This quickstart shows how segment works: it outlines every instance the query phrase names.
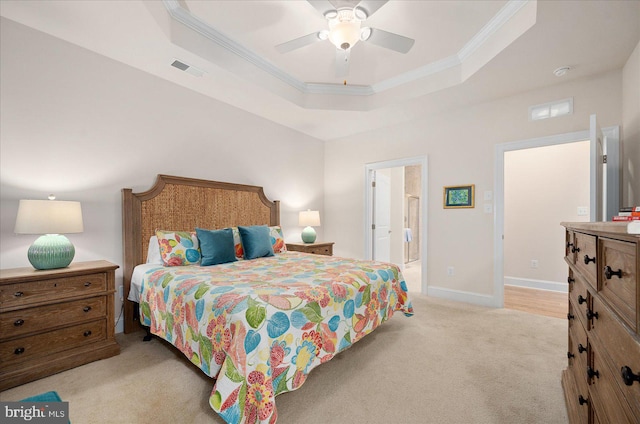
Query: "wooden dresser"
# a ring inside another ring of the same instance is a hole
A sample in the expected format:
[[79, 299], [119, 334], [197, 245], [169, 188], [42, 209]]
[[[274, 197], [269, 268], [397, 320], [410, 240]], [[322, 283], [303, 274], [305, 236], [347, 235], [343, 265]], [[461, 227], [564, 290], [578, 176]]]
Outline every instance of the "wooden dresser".
[[332, 256], [333, 254], [333, 248], [334, 242], [316, 242], [312, 243], [286, 243], [287, 250], [321, 255]]
[[30, 267], [0, 270], [0, 391], [90, 362], [116, 355], [121, 351], [115, 339], [114, 301], [115, 285], [115, 270], [118, 266], [106, 261], [74, 262], [69, 267], [55, 270], [36, 270]]
[[640, 423], [640, 280], [638, 274], [640, 267], [640, 236], [626, 234], [626, 223], [561, 223], [566, 229], [565, 260], [569, 264], [568, 365], [561, 376], [570, 423]]

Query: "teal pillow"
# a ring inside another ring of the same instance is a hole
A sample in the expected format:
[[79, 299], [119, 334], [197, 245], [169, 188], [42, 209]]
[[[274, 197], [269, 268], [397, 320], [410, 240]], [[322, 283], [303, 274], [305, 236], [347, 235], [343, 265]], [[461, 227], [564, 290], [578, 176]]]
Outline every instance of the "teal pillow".
[[248, 226], [250, 227], [239, 226], [238, 228], [241, 237], [244, 253], [244, 259], [253, 259], [261, 257], [274, 256], [273, 246], [272, 246], [269, 227], [265, 226]]
[[236, 261], [233, 236], [233, 232], [230, 228], [219, 230], [209, 230], [196, 228], [196, 233], [199, 241], [201, 253], [201, 266], [207, 266], [214, 265]]

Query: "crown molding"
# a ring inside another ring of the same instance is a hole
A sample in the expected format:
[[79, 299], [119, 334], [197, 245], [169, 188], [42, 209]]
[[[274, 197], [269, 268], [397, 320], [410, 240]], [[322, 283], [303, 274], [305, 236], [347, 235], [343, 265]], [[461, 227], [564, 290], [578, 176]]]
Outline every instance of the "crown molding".
[[252, 51], [228, 37], [182, 7], [178, 0], [163, 0], [163, 3], [171, 18], [193, 30], [254, 66], [297, 90], [302, 94], [325, 95], [369, 96], [449, 70], [454, 70], [472, 55], [527, 4], [535, 0], [509, 0], [495, 16], [457, 53], [448, 57], [394, 77], [367, 86], [318, 83], [307, 83], [299, 80]]

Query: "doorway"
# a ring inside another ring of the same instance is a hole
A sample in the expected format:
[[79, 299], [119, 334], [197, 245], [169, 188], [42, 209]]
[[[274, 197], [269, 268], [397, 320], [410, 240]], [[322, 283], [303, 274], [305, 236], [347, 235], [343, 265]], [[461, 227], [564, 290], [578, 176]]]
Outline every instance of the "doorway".
[[427, 165], [426, 156], [367, 164], [365, 168], [366, 173], [365, 198], [365, 258], [394, 263], [402, 270], [409, 291], [426, 293], [426, 243]]
[[[595, 202], [598, 183], [594, 183], [595, 176], [602, 164], [597, 161], [594, 152], [596, 145], [593, 135], [594, 131], [582, 131], [577, 132], [507, 143], [496, 145], [495, 172], [496, 176], [494, 190], [495, 194], [494, 257], [494, 284], [493, 307], [504, 307], [505, 266], [505, 158], [508, 152], [548, 146], [554, 146], [588, 140], [590, 150], [589, 167], [589, 197], [590, 201], [586, 220], [595, 221], [595, 212], [596, 206], [602, 206]], [[611, 170], [607, 166], [606, 174], [619, 172], [619, 166], [617, 162], [619, 146], [619, 126], [603, 128], [604, 144], [608, 146], [608, 155], [616, 159], [607, 161], [611, 164]], [[616, 195], [620, 187], [615, 186], [617, 179], [612, 177], [612, 181], [607, 180], [608, 192]], [[527, 257], [525, 261], [525, 266], [533, 267], [535, 258]], [[575, 217], [561, 220], [569, 220], [578, 221], [578, 211], [576, 206]], [[557, 253], [562, 245], [561, 241], [555, 248]], [[521, 220], [520, 225], [527, 225], [526, 220]], [[561, 229], [559, 220], [556, 225]], [[544, 162], [538, 165], [544, 168]], [[562, 257], [562, 251], [556, 255]], [[592, 125], [596, 118], [592, 117]], [[541, 284], [540, 280], [535, 284]], [[605, 203], [608, 199], [603, 199]], [[539, 266], [539, 260], [536, 265]]]

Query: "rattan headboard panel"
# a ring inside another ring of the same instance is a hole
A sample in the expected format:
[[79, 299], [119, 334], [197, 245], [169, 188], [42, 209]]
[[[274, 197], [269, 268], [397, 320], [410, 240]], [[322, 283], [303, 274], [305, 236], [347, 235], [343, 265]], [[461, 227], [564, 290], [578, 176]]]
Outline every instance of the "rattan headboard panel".
[[[123, 189], [124, 291], [129, 292], [131, 275], [135, 266], [145, 261], [150, 237], [158, 230], [194, 231], [196, 227], [215, 229], [241, 225], [279, 225], [279, 201], [270, 202], [265, 196], [262, 187], [219, 182], [162, 175], [158, 175], [155, 185], [149, 191], [134, 194], [131, 189]], [[132, 302], [125, 300], [125, 332], [135, 331]]]

